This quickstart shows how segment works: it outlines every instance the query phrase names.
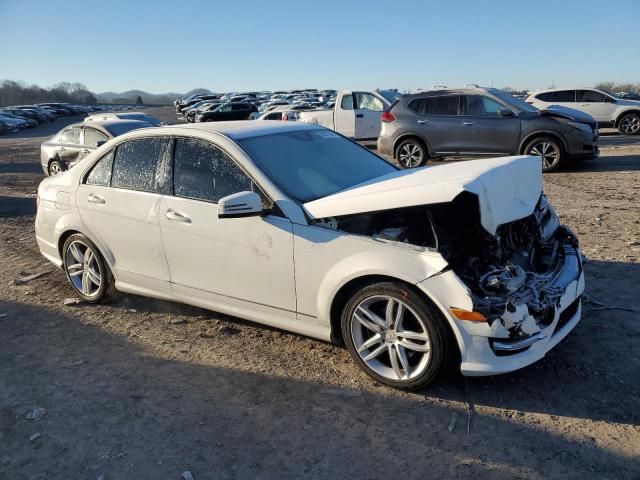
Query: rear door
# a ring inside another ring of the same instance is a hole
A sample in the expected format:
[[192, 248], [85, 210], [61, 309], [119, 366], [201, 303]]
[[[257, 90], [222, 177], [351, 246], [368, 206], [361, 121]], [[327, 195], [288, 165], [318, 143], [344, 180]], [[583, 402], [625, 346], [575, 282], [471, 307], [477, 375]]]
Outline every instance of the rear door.
[[459, 114], [460, 108], [460, 95], [452, 94], [444, 94], [440, 95], [431, 95], [421, 99], [416, 99], [407, 106], [419, 115], [415, 118], [415, 128], [427, 142], [431, 153], [456, 153], [460, 151], [462, 139], [462, 131], [461, 118]]
[[583, 111], [594, 117], [596, 121], [603, 123], [612, 121], [616, 109], [616, 105], [613, 99], [593, 90], [576, 90], [576, 109]]
[[78, 126], [74, 126], [65, 129], [59, 134], [57, 152], [58, 158], [64, 162], [67, 166], [70, 164], [79, 160], [82, 148], [83, 150], [82, 128]]
[[101, 159], [93, 168], [78, 189], [76, 201], [84, 223], [89, 229], [93, 237], [105, 248], [105, 252], [112, 260], [117, 280], [139, 286], [169, 289], [169, 273], [161, 240], [158, 213], [163, 192], [165, 192], [168, 173], [171, 140], [161, 137], [147, 137], [130, 140], [120, 144]]
[[514, 115], [510, 117], [499, 115], [500, 110], [508, 108], [485, 95], [473, 94], [462, 96], [462, 124], [463, 136], [462, 143], [463, 153], [496, 154], [516, 154], [520, 137], [520, 119]]
[[342, 95], [339, 102], [334, 106], [334, 127], [336, 131], [350, 138], [354, 138], [356, 133], [355, 131], [356, 117], [354, 96], [352, 92], [350, 92]]
[[379, 136], [381, 127], [381, 115], [385, 108], [383, 101], [374, 95], [368, 92], [354, 92], [354, 96], [355, 106], [354, 110], [355, 114], [355, 139], [374, 139]]

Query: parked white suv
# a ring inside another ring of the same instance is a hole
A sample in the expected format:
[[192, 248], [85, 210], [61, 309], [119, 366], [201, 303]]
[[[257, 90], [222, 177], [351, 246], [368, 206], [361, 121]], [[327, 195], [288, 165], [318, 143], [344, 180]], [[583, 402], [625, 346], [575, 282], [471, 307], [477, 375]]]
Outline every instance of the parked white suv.
[[582, 88], [580, 89], [552, 89], [535, 92], [527, 97], [525, 101], [540, 109], [547, 109], [553, 105], [559, 105], [588, 113], [597, 121], [600, 128], [613, 127], [617, 128], [621, 134], [630, 135], [640, 135], [640, 101], [621, 99], [601, 90], [590, 88]]

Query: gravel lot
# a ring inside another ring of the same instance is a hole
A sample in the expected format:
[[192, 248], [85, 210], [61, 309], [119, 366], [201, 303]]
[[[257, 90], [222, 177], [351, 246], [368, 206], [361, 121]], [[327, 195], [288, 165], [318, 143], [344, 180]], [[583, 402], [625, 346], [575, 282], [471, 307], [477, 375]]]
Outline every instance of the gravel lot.
[[[176, 479], [187, 469], [197, 479], [294, 478], [527, 478], [640, 478], [640, 375], [638, 303], [640, 287], [640, 138], [602, 136], [602, 157], [545, 176], [545, 188], [564, 223], [576, 231], [591, 262], [587, 265], [587, 302], [578, 328], [542, 361], [517, 373], [485, 378], [450, 377], [420, 393], [403, 393], [378, 385], [358, 370], [344, 349], [204, 310], [122, 294], [109, 304], [96, 306], [63, 306], [63, 300], [74, 295], [63, 276], [39, 255], [33, 233], [36, 187], [43, 176], [39, 163], [39, 143], [72, 120], [64, 120], [0, 139], [0, 479]], [[10, 286], [13, 278], [40, 272], [51, 272], [22, 286]], [[147, 108], [147, 112], [174, 122], [173, 108]], [[633, 312], [609, 307], [632, 307]]]

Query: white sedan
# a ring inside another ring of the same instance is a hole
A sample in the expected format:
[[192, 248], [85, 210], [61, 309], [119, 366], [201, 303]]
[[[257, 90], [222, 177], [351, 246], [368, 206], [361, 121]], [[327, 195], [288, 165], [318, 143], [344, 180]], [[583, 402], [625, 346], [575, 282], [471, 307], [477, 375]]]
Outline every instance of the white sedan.
[[35, 230], [41, 254], [65, 271], [70, 284], [85, 301], [98, 303], [113, 290], [187, 303], [324, 340], [345, 344], [358, 366], [375, 379], [394, 388], [417, 389], [429, 383], [452, 361], [467, 375], [489, 375], [515, 370], [539, 360], [579, 322], [584, 278], [576, 237], [559, 220], [542, 192], [540, 158], [524, 156], [500, 158], [400, 171], [357, 143], [321, 127], [288, 122], [237, 122], [157, 127], [131, 132], [107, 142], [69, 171], [44, 180], [39, 187]]

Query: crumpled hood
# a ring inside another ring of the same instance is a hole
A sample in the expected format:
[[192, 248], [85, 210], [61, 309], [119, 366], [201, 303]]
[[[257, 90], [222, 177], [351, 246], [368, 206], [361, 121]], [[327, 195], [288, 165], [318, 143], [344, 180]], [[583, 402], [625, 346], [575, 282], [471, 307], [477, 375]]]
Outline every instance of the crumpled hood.
[[478, 196], [481, 224], [490, 234], [495, 234], [498, 226], [527, 216], [533, 212], [542, 192], [541, 158], [532, 156], [513, 156], [451, 163], [444, 165], [394, 172], [329, 196], [306, 203], [302, 206], [312, 219], [316, 219], [406, 207], [450, 202], [464, 190]]
[[551, 105], [545, 109], [540, 110], [540, 114], [543, 116], [553, 116], [567, 119], [582, 123], [591, 124], [596, 124], [595, 120], [592, 116], [585, 112], [573, 109], [558, 105]]

